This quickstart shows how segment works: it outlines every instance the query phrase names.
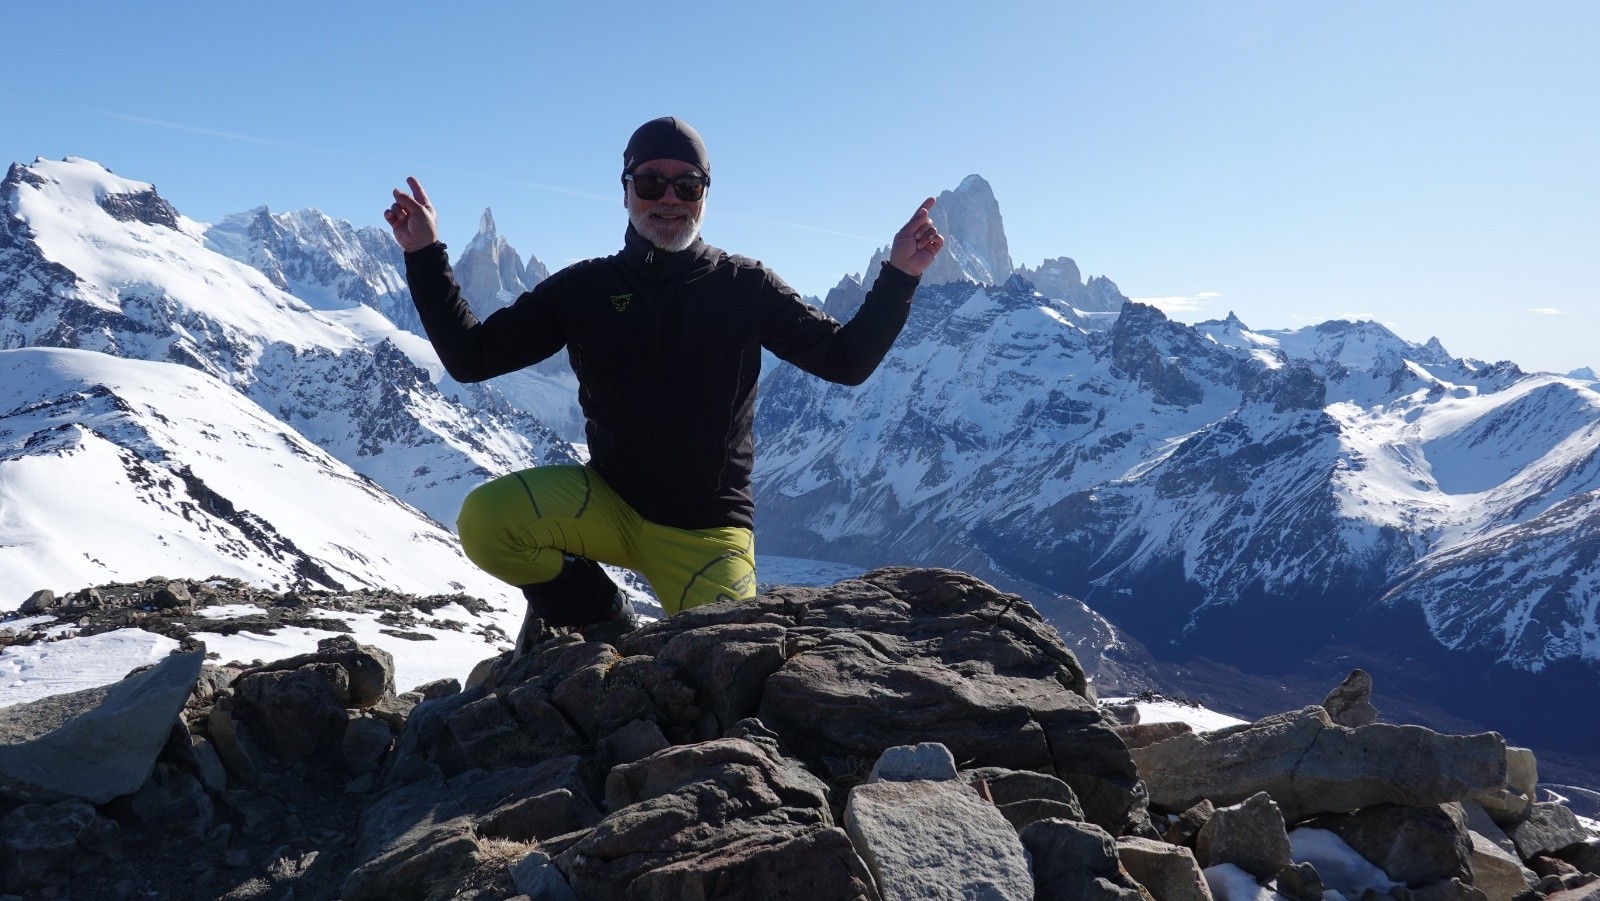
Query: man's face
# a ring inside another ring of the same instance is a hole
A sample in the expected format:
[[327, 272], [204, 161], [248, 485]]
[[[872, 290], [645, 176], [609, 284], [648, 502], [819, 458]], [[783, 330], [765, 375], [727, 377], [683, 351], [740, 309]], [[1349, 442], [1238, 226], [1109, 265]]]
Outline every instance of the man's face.
[[[696, 238], [705, 203], [704, 197], [697, 201], [682, 201], [670, 186], [661, 197], [654, 200], [645, 200], [636, 196], [633, 181], [628, 181], [625, 190], [625, 202], [631, 223], [637, 231], [658, 248], [671, 252], [686, 249]], [[676, 160], [662, 159], [643, 162], [633, 169], [634, 174], [657, 175], [670, 178], [686, 175], [703, 175], [695, 165]]]

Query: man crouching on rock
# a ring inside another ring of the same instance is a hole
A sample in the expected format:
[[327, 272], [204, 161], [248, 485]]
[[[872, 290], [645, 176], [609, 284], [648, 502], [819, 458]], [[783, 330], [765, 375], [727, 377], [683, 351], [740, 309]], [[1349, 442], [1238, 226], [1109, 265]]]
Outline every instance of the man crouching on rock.
[[472, 383], [521, 369], [566, 348], [578, 381], [590, 455], [589, 464], [540, 466], [498, 478], [473, 490], [463, 503], [457, 527], [468, 558], [492, 575], [522, 589], [530, 608], [517, 642], [519, 653], [538, 638], [534, 624], [583, 632], [591, 639], [620, 634], [633, 626], [632, 606], [596, 561], [636, 570], [648, 580], [667, 614], [720, 600], [753, 598], [755, 591], [751, 429], [762, 348], [820, 378], [857, 386], [877, 368], [907, 319], [912, 293], [944, 243], [928, 214], [935, 200], [928, 197], [893, 239], [890, 255], [857, 314], [844, 326], [814, 307], [758, 261], [727, 253], [700, 240], [699, 228], [711, 179], [707, 153], [698, 132], [678, 119], [664, 116], [636, 129], [624, 150], [621, 178], [629, 221], [621, 252], [568, 266], [480, 322], [461, 298], [428, 196], [414, 177], [384, 214], [405, 254], [408, 284], [427, 334], [452, 378]]

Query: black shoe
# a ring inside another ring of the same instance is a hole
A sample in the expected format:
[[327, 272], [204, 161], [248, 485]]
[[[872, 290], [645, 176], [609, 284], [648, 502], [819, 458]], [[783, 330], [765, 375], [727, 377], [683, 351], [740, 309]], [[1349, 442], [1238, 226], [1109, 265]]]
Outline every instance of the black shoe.
[[562, 569], [553, 580], [521, 587], [528, 602], [528, 611], [517, 639], [515, 655], [519, 656], [535, 644], [559, 634], [583, 633], [588, 640], [611, 641], [636, 627], [637, 620], [628, 597], [610, 578], [599, 564], [586, 558], [566, 555]]

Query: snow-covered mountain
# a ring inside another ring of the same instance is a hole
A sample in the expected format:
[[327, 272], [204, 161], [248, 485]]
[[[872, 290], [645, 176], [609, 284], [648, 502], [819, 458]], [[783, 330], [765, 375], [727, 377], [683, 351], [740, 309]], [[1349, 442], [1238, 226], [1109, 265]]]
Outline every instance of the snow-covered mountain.
[[[878, 374], [861, 389], [833, 387], [785, 370], [768, 380], [759, 423], [763, 440], [758, 494], [767, 549], [832, 559], [887, 558], [991, 567], [1065, 590], [1165, 641], [1205, 640], [1213, 618], [1233, 629], [1244, 610], [1258, 627], [1341, 623], [1364, 604], [1411, 604], [1425, 610], [1441, 644], [1489, 649], [1509, 665], [1531, 670], [1565, 657], [1600, 663], [1594, 604], [1600, 585], [1577, 540], [1600, 526], [1600, 396], [1588, 382], [1451, 358], [1436, 342], [1414, 346], [1373, 323], [1333, 322], [1292, 332], [1252, 332], [1235, 318], [1188, 327], [1138, 303], [1128, 305], [1109, 329], [1017, 278], [998, 288], [955, 283], [919, 290], [908, 327]], [[1485, 557], [1524, 574], [1484, 579]], [[1465, 580], [1477, 584], [1470, 597], [1450, 589]]]
[[[964, 280], [980, 284], [997, 284], [1005, 281], [1014, 271], [998, 203], [988, 182], [978, 175], [969, 175], [953, 190], [941, 192], [929, 216], [946, 240], [944, 250], [924, 274], [924, 283], [935, 284]], [[875, 276], [881, 263], [889, 258], [888, 248], [884, 247], [873, 257], [866, 270], [868, 283]]]
[[263, 272], [275, 286], [321, 311], [345, 311], [362, 305], [377, 311], [397, 327], [421, 335], [422, 329], [405, 284], [401, 250], [387, 230], [371, 227], [358, 229], [343, 220], [335, 220], [314, 209], [275, 215], [265, 206], [229, 217], [203, 231], [205, 246]]
[[379, 587], [411, 592], [461, 591], [496, 599], [508, 590], [466, 560], [451, 532], [360, 475], [224, 383], [193, 368], [74, 349], [24, 348], [0, 351], [0, 572], [9, 595], [25, 595], [41, 587], [63, 589], [166, 574], [234, 576], [256, 584], [303, 585], [340, 589]]
[[[377, 308], [393, 304], [397, 276], [387, 249], [373, 237], [310, 211], [275, 218], [263, 210], [232, 219], [226, 228], [212, 229], [182, 217], [147, 184], [120, 178], [92, 161], [72, 159], [12, 166], [0, 187], [0, 348], [43, 346], [83, 348], [122, 357], [183, 364], [220, 379], [348, 465], [441, 522], [451, 522], [466, 491], [485, 478], [549, 460], [574, 460], [578, 452], [537, 420], [489, 390], [449, 382], [426, 340], [394, 326]], [[315, 299], [314, 305], [278, 284]]]
[[[480, 218], [478, 231], [466, 248], [457, 255], [453, 267], [463, 295], [474, 312], [481, 320], [497, 309], [508, 304], [549, 276], [547, 268], [532, 255], [524, 265], [519, 253], [498, 233], [491, 210], [486, 208]], [[386, 236], [392, 248], [396, 242]]]
[[[828, 559], [956, 566], [1000, 581], [1015, 576], [1078, 598], [1182, 669], [1198, 656], [1246, 672], [1289, 680], [1309, 665], [1349, 669], [1351, 647], [1388, 655], [1385, 682], [1418, 704], [1468, 719], [1475, 705], [1520, 706], [1516, 729], [1559, 723], [1531, 694], [1600, 701], [1600, 393], [1590, 381], [1453, 358], [1436, 341], [1412, 345], [1372, 322], [1333, 322], [1294, 331], [1252, 331], [1235, 317], [1188, 327], [1132, 302], [1112, 322], [1040, 294], [1019, 276], [998, 287], [959, 282], [920, 288], [905, 331], [878, 372], [860, 389], [829, 385], [787, 369], [769, 376], [758, 415], [757, 499], [761, 542], [769, 552]], [[1579, 745], [1598, 736], [1591, 724], [1551, 726]]]
[[[1494, 694], [1503, 708], [1573, 676], [1599, 701], [1600, 393], [1590, 372], [1558, 376], [1452, 357], [1437, 341], [1413, 345], [1372, 322], [1332, 322], [1293, 331], [1254, 330], [1234, 317], [1188, 327], [1127, 299], [1104, 275], [1086, 280], [1067, 256], [1015, 268], [991, 188], [976, 175], [941, 196], [934, 213], [954, 250], [922, 282], [906, 329], [880, 370], [860, 389], [828, 385], [781, 365], [766, 374], [757, 418], [759, 537], [763, 552], [870, 567], [893, 562], [957, 567], [1061, 602], [1045, 612], [1100, 645], [1144, 643], [1188, 667], [1202, 654], [1234, 678], [1281, 678], [1306, 660], [1348, 669], [1350, 648], [1386, 654], [1417, 692]], [[14, 165], [0, 186], [0, 348], [72, 348], [206, 374], [371, 483], [445, 523], [477, 480], [540, 461], [576, 459], [581, 425], [564, 360], [483, 386], [460, 386], [444, 376], [412, 316], [391, 237], [307, 211], [277, 215], [260, 208], [210, 227], [182, 218], [149, 185], [120, 178], [85, 160]], [[191, 451], [207, 448], [203, 412], [176, 418], [158, 390], [135, 404], [120, 370], [82, 365], [49, 397], [0, 405], [0, 491], [26, 471], [105, 481], [111, 459], [127, 461], [118, 510], [150, 510], [152, 535], [183, 536], [185, 551], [120, 532], [155, 569], [187, 565], [207, 539], [218, 558], [250, 557], [262, 578], [291, 579], [295, 566], [249, 547], [280, 547], [215, 525], [180, 529]], [[487, 312], [541, 275], [499, 236], [488, 213], [458, 264]], [[203, 485], [268, 525], [338, 580], [367, 585], [382, 567], [362, 568], [221, 476], [201, 474]], [[26, 546], [51, 567], [82, 557], [57, 518], [40, 527], [15, 512], [42, 502], [42, 488], [0, 509], [0, 565]], [[827, 296], [827, 310], [848, 319], [866, 291], [849, 275]], [[379, 561], [393, 537], [374, 533], [355, 553]], [[209, 394], [174, 375], [171, 403]], [[5, 362], [22, 386], [44, 357]], [[308, 466], [295, 441], [275, 439], [285, 455]], [[63, 428], [74, 416], [106, 426]]]

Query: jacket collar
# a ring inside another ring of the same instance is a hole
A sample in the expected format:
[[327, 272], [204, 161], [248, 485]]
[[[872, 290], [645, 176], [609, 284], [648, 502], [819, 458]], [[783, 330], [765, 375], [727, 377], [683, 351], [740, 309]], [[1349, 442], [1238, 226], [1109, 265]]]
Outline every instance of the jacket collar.
[[716, 249], [707, 244], [697, 235], [693, 243], [683, 251], [669, 252], [657, 248], [629, 223], [627, 227], [621, 258], [628, 266], [646, 277], [655, 280], [687, 277], [697, 270], [705, 267], [716, 253]]

